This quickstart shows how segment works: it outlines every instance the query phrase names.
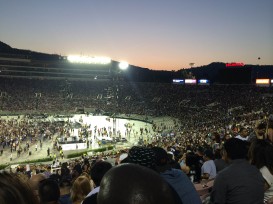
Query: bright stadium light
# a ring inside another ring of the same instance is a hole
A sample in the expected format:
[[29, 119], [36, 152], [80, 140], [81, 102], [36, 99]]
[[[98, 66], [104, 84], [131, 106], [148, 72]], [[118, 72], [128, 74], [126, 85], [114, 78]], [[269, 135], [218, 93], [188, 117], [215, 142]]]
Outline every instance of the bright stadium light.
[[76, 63], [89, 64], [107, 64], [111, 63], [111, 59], [107, 57], [93, 57], [83, 56], [71, 55], [67, 57], [68, 61], [72, 63]]
[[119, 68], [123, 70], [126, 70], [128, 68], [129, 64], [127, 62], [123, 61], [122, 60], [119, 64]]

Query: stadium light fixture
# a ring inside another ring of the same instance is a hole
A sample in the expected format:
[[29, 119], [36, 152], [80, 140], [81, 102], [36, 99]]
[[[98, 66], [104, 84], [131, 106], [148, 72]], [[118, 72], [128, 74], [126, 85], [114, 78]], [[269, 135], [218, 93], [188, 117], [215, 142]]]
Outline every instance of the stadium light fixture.
[[122, 70], [126, 70], [128, 68], [129, 64], [127, 62], [123, 61], [122, 60], [119, 64], [119, 68]]
[[72, 63], [90, 64], [107, 64], [111, 63], [111, 59], [108, 57], [93, 57], [83, 56], [71, 55], [67, 57], [68, 61]]

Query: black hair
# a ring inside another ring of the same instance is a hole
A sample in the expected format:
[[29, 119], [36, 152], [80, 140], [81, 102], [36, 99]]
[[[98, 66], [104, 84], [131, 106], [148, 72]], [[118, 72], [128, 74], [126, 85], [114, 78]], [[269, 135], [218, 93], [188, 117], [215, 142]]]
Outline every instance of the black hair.
[[168, 154], [167, 153], [163, 148], [159, 147], [153, 147], [151, 148], [155, 154], [155, 161], [157, 166], [162, 166], [167, 164], [169, 160]]
[[216, 149], [214, 153], [214, 158], [217, 159], [221, 159], [222, 158], [222, 154], [220, 149]]
[[251, 144], [249, 151], [249, 157], [251, 161], [251, 164], [255, 165], [258, 169], [263, 168], [261, 167], [266, 166], [273, 175], [273, 146], [268, 142], [264, 140], [257, 140]]
[[99, 161], [94, 164], [94, 165], [91, 169], [90, 174], [91, 178], [95, 184], [96, 186], [100, 186], [100, 183], [105, 173], [112, 168], [112, 166], [109, 162], [103, 161]]
[[214, 155], [212, 151], [210, 149], [206, 149], [204, 152], [204, 156], [210, 159], [214, 159]]
[[232, 138], [228, 140], [224, 143], [224, 148], [227, 153], [228, 158], [232, 159], [230, 160], [241, 159], [246, 159], [247, 157], [248, 148], [247, 147], [248, 143], [239, 139], [235, 138]]
[[54, 201], [58, 201], [58, 200], [60, 196], [60, 190], [58, 184], [55, 180], [51, 179], [46, 179], [42, 181], [41, 180], [39, 187], [39, 191], [38, 189], [41, 204]]

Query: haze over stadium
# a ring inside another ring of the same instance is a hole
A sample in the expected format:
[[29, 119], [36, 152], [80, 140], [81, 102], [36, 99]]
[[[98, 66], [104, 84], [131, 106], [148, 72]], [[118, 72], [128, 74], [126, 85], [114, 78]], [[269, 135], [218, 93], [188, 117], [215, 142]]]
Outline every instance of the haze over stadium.
[[272, 22], [273, 16], [273, 1], [269, 0], [233, 1], [215, 1], [211, 0], [205, 1], [186, 1], [176, 0], [172, 1], [156, 0], [124, 1], [126, 0], [108, 1], [51, 1], [38, 2], [33, 0], [27, 1], [8, 1], [0, 0], [0, 7], [0, 40], [16, 48], [48, 53], [66, 55], [105, 56], [117, 61], [126, 61], [130, 64], [156, 70], [176, 70], [189, 67], [206, 65], [212, 62], [241, 62], [248, 64], [273, 65], [273, 26]]

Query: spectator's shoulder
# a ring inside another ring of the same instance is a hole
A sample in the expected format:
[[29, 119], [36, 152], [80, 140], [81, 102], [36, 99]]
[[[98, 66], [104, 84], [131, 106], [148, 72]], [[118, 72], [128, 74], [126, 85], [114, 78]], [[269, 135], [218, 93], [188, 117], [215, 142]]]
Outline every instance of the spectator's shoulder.
[[83, 204], [96, 204], [97, 202], [97, 197], [98, 193], [94, 193], [96, 194], [92, 194], [91, 196], [86, 197], [82, 203]]

